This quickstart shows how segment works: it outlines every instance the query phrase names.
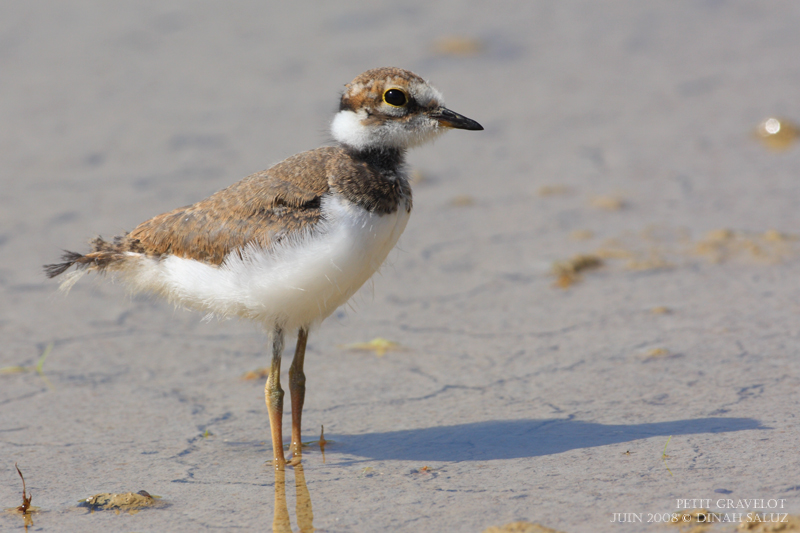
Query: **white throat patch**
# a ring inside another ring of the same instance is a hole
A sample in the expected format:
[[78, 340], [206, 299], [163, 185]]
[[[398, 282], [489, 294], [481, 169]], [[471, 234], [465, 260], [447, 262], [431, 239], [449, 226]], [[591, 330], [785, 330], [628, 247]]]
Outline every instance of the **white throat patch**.
[[335, 115], [331, 126], [331, 132], [335, 140], [340, 143], [361, 150], [369, 147], [373, 144], [370, 140], [369, 129], [362, 124], [362, 120], [367, 119], [367, 113], [362, 110], [358, 113], [348, 110], [342, 110]]
[[447, 128], [440, 126], [437, 121], [425, 115], [421, 114], [406, 121], [393, 120], [389, 119], [380, 123], [369, 125], [365, 125], [363, 121], [368, 118], [366, 111], [362, 110], [355, 112], [348, 110], [342, 110], [336, 114], [331, 126], [331, 133], [336, 141], [359, 150], [382, 147], [405, 149], [423, 144], [445, 132]]

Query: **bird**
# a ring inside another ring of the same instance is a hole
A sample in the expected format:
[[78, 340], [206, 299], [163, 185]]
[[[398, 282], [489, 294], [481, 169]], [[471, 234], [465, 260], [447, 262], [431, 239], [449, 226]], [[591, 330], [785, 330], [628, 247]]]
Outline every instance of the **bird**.
[[60, 262], [43, 266], [49, 279], [66, 274], [60, 288], [67, 291], [87, 272], [105, 274], [122, 281], [133, 291], [158, 295], [178, 306], [203, 311], [209, 316], [245, 318], [264, 326], [271, 342], [271, 363], [265, 388], [275, 468], [285, 467], [282, 429], [284, 392], [279, 379], [285, 333], [298, 334], [294, 357], [288, 372], [292, 420], [290, 466], [301, 459], [301, 422], [305, 393], [304, 357], [309, 332], [348, 300], [377, 271], [405, 229], [413, 205], [405, 159], [407, 149], [426, 143], [449, 129], [484, 130], [479, 123], [445, 107], [442, 94], [420, 76], [401, 68], [385, 67], [365, 71], [346, 85], [331, 125], [332, 144], [296, 154], [266, 170], [251, 175], [197, 203], [161, 214], [108, 241], [99, 236], [90, 241], [91, 251], [83, 254], [64, 250]]

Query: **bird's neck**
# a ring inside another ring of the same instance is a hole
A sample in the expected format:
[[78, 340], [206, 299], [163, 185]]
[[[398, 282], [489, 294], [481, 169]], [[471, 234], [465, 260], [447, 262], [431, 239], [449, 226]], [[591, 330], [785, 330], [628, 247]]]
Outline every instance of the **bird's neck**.
[[395, 174], [401, 174], [405, 163], [405, 149], [389, 147], [359, 149], [343, 144], [343, 148], [352, 159], [363, 162], [377, 170], [382, 174], [388, 175]]
[[351, 202], [360, 206], [371, 213], [382, 215], [396, 213], [399, 208], [409, 213], [412, 203], [412, 195], [404, 167], [405, 150], [392, 148], [376, 149], [355, 149], [342, 143], [341, 147], [350, 162], [342, 165], [341, 172], [334, 174], [330, 187]]

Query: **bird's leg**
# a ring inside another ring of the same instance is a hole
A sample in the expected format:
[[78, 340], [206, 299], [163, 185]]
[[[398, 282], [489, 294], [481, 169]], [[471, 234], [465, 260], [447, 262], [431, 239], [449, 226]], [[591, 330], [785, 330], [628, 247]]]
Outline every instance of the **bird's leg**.
[[284, 340], [283, 330], [277, 326], [272, 334], [272, 359], [269, 373], [265, 388], [265, 398], [268, 410], [271, 430], [274, 464], [279, 470], [285, 466], [285, 458], [283, 453], [282, 430], [283, 399], [284, 393], [280, 386], [280, 369]]
[[302, 454], [301, 429], [301, 421], [305, 392], [305, 383], [306, 379], [303, 370], [305, 349], [308, 335], [308, 330], [302, 327], [299, 331], [295, 355], [289, 371], [290, 390], [292, 407], [292, 431], [291, 448], [293, 455], [292, 463], [298, 462]]

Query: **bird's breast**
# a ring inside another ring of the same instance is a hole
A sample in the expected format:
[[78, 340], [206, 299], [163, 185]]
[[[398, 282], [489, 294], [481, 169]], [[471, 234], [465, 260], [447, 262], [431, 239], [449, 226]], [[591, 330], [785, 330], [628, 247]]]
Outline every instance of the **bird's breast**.
[[227, 255], [223, 263], [219, 266], [171, 255], [160, 260], [136, 254], [136, 267], [129, 269], [126, 278], [136, 289], [159, 293], [180, 305], [205, 311], [218, 316], [238, 316], [258, 321], [271, 328], [277, 325], [289, 329], [317, 325], [348, 300], [380, 267], [404, 230], [410, 214], [407, 205], [402, 202], [394, 212], [382, 214], [372, 212], [338, 195], [325, 194], [321, 202], [322, 216], [316, 224], [291, 233], [277, 243], [266, 247], [254, 242]]

